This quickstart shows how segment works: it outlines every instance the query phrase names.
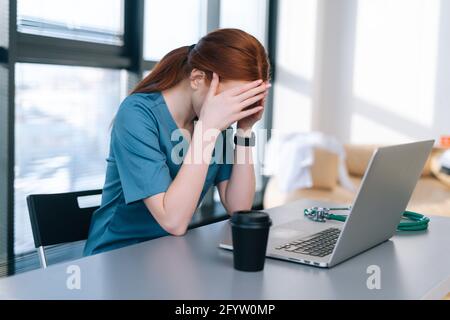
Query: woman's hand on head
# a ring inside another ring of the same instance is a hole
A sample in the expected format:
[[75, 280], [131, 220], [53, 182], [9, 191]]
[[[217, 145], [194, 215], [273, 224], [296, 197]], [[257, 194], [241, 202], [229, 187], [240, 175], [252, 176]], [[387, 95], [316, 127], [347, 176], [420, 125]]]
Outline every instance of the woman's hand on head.
[[[258, 121], [262, 119], [265, 109], [266, 104], [267, 96], [259, 103], [262, 105], [263, 109], [256, 113], [249, 116], [238, 121], [237, 126], [237, 128], [242, 130], [245, 132], [251, 131], [253, 127]], [[271, 89], [271, 84], [266, 84], [267, 91], [270, 87]]]
[[210, 88], [203, 105], [199, 119], [207, 129], [216, 129], [222, 131], [226, 129], [234, 123], [246, 119], [246, 124], [253, 121], [258, 121], [261, 116], [264, 109], [264, 105], [259, 105], [255, 107], [250, 107], [265, 100], [269, 86], [261, 80], [252, 82], [223, 92], [218, 95], [219, 79], [218, 75], [214, 73]]

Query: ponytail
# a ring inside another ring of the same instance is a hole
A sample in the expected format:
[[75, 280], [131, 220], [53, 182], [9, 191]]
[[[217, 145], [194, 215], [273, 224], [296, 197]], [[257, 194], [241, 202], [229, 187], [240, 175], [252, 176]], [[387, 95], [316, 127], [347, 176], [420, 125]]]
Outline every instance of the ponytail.
[[154, 68], [148, 76], [139, 83], [132, 93], [146, 93], [163, 91], [173, 87], [188, 77], [191, 71], [188, 61], [192, 46], [184, 46], [172, 51], [163, 58]]

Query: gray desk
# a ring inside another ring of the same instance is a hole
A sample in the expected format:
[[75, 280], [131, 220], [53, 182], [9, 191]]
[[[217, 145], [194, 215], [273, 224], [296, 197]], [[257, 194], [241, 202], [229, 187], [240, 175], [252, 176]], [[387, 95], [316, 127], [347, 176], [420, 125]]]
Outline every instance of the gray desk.
[[[7, 299], [353, 299], [398, 299], [441, 298], [450, 290], [450, 218], [433, 217], [429, 231], [411, 234], [398, 234], [391, 240], [329, 270], [269, 259], [263, 272], [249, 273], [235, 271], [232, 266], [232, 253], [216, 248], [224, 232], [229, 232], [228, 222], [222, 222], [192, 230], [184, 238], [166, 237], [115, 251], [15, 276], [0, 280], [0, 299]], [[283, 207], [268, 210], [275, 223], [284, 223], [294, 218], [302, 218], [302, 209], [319, 203], [308, 201], [299, 201]], [[78, 265], [81, 270], [81, 290], [70, 290], [66, 288], [67, 268], [71, 265]], [[367, 267], [371, 265], [378, 265], [381, 269], [381, 290], [368, 290], [366, 283], [368, 276]]]

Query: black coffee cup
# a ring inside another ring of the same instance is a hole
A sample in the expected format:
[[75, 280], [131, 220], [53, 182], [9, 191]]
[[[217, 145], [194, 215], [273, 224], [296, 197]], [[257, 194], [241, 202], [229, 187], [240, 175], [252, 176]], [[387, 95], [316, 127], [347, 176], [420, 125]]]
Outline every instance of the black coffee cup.
[[240, 211], [233, 214], [231, 218], [232, 235], [234, 262], [234, 268], [241, 271], [248, 271], [253, 272], [263, 270], [265, 261], [269, 230], [272, 224], [272, 221], [267, 213], [259, 211]]

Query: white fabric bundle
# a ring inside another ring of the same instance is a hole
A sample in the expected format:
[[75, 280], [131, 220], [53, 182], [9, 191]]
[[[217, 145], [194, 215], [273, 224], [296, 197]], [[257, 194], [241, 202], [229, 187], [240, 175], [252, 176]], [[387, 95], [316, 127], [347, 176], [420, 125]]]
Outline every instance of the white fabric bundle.
[[342, 144], [336, 138], [328, 136], [319, 132], [312, 132], [310, 133], [299, 133], [281, 134], [272, 138], [267, 147], [265, 155], [264, 168], [264, 175], [277, 177], [280, 189], [284, 192], [289, 192], [298, 189], [311, 188], [313, 185], [313, 180], [311, 174], [311, 167], [314, 163], [314, 148], [320, 148], [338, 155], [339, 159], [339, 181], [342, 186], [352, 191], [355, 191], [355, 187], [350, 180], [345, 163], [345, 150]]

